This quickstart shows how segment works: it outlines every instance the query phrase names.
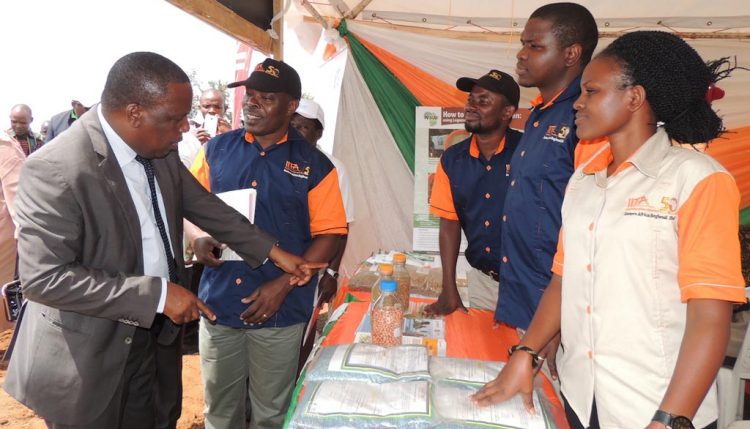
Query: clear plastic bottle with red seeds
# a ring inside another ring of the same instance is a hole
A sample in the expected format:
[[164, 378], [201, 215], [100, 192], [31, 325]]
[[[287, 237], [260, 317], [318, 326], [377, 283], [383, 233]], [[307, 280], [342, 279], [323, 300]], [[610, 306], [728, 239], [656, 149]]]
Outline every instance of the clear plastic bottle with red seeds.
[[393, 280], [381, 280], [380, 285], [381, 294], [375, 302], [373, 306], [371, 317], [371, 327], [372, 331], [371, 336], [373, 344], [384, 346], [390, 346], [401, 345], [402, 341], [403, 313], [404, 315], [403, 307], [398, 296], [396, 295], [397, 283]]

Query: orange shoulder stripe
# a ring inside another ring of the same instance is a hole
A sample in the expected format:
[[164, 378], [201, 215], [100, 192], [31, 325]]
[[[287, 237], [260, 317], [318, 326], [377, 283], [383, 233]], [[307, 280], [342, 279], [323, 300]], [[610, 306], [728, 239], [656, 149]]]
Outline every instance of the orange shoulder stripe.
[[442, 158], [438, 163], [436, 171], [432, 179], [433, 183], [430, 198], [430, 212], [435, 215], [450, 220], [458, 220], [458, 218], [452, 196], [449, 178], [442, 167]]
[[324, 234], [335, 234], [344, 235], [348, 233], [347, 221], [339, 186], [337, 170], [333, 167], [323, 180], [316, 185], [313, 189], [308, 192], [308, 205], [310, 220], [310, 229], [313, 236]]
[[744, 281], [741, 271], [740, 248], [738, 233], [739, 217], [739, 191], [732, 177], [726, 172], [716, 172], [703, 179], [693, 190], [690, 196], [678, 210], [678, 255], [679, 259], [678, 280], [681, 292], [681, 298], [685, 302], [692, 298], [715, 299], [737, 302], [745, 302]]
[[205, 157], [205, 152], [203, 146], [199, 151], [190, 168], [190, 171], [197, 180], [210, 192], [210, 168]]

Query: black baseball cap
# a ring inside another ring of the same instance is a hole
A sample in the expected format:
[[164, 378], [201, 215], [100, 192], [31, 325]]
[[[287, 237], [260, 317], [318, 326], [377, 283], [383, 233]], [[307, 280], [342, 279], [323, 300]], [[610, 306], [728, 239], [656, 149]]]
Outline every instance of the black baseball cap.
[[477, 85], [485, 89], [504, 95], [511, 104], [518, 108], [520, 96], [520, 89], [513, 77], [508, 74], [498, 70], [493, 69], [483, 76], [478, 79], [463, 77], [459, 78], [456, 82], [456, 87], [460, 90], [466, 92], [471, 92], [474, 86]]
[[286, 93], [297, 99], [301, 98], [301, 81], [299, 76], [295, 69], [282, 61], [268, 58], [258, 65], [246, 80], [231, 83], [226, 86], [229, 88], [234, 88], [240, 86], [244, 86], [264, 92], [281, 92]]

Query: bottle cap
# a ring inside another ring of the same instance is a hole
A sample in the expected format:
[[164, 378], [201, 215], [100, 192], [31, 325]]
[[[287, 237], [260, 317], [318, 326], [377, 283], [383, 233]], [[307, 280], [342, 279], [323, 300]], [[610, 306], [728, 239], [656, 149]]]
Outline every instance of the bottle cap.
[[379, 264], [379, 270], [381, 274], [388, 275], [392, 275], [393, 271], [393, 265], [391, 264], [386, 263], [383, 263]]
[[380, 283], [380, 290], [383, 292], [395, 292], [397, 288], [397, 282], [393, 280], [382, 280]]
[[401, 263], [405, 263], [407, 258], [406, 259], [406, 255], [402, 253], [395, 253], [393, 256], [393, 261], [396, 262]]

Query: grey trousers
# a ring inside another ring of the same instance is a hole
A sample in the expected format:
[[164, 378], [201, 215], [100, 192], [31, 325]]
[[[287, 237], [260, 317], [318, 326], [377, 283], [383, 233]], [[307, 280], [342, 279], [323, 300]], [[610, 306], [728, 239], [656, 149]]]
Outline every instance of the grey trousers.
[[248, 395], [248, 376], [250, 401], [252, 412], [251, 428], [256, 429], [274, 429], [282, 427], [294, 388], [299, 352], [305, 324], [279, 328], [243, 329], [211, 324], [202, 319], [199, 334], [199, 345], [205, 402], [205, 429], [241, 429], [245, 427], [245, 399]]

